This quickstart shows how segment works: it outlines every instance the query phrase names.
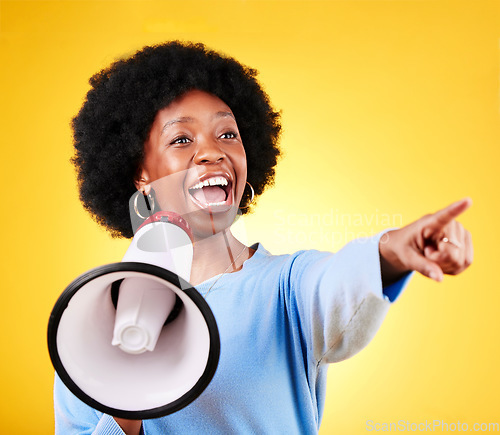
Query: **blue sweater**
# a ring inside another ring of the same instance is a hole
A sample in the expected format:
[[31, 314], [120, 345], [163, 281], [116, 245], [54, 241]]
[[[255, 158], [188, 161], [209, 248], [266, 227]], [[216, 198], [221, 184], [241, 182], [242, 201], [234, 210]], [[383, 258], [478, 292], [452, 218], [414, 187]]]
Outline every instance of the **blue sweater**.
[[[143, 421], [143, 430], [146, 435], [173, 433], [208, 434], [314, 434], [319, 430], [324, 402], [328, 364], [348, 358], [363, 348], [375, 335], [390, 305], [408, 281], [410, 274], [392, 286], [382, 289], [378, 243], [382, 233], [373, 237], [352, 241], [335, 254], [315, 251], [301, 251], [290, 255], [272, 256], [260, 244], [254, 255], [246, 261], [240, 271], [221, 276], [206, 297], [217, 321], [221, 342], [221, 354], [218, 369], [208, 388], [189, 406], [169, 416]], [[89, 407], [73, 396], [56, 375], [55, 388], [56, 434], [124, 434], [113, 419]], [[216, 276], [196, 287], [204, 296], [216, 280]]]

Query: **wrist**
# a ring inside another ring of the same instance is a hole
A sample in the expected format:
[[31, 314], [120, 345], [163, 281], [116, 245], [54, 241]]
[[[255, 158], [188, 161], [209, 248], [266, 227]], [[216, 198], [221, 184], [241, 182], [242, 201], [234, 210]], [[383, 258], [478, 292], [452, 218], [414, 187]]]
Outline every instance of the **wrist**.
[[409, 268], [404, 265], [394, 248], [397, 244], [397, 229], [384, 234], [379, 243], [379, 252], [381, 273], [382, 285], [384, 288], [396, 282], [406, 274], [411, 271]]
[[113, 417], [117, 423], [126, 435], [139, 435], [141, 430], [142, 425], [142, 421], [140, 420], [131, 420], [115, 417]]

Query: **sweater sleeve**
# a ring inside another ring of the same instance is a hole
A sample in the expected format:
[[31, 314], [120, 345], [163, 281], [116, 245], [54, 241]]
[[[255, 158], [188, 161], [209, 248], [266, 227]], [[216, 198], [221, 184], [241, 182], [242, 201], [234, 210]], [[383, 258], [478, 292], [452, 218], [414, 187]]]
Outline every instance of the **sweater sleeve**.
[[125, 435], [120, 427], [112, 417], [97, 411], [82, 402], [68, 390], [56, 374], [54, 386], [55, 433], [57, 435], [69, 435], [73, 434], [86, 435]]
[[338, 362], [352, 356], [366, 346], [374, 336], [383, 321], [391, 303], [406, 285], [410, 277], [411, 273], [387, 288], [389, 296], [383, 291], [381, 277], [379, 250], [380, 233], [375, 236], [352, 241], [334, 254], [315, 251], [307, 251], [296, 257], [290, 272], [290, 296], [298, 318], [297, 325], [308, 349], [317, 364]]

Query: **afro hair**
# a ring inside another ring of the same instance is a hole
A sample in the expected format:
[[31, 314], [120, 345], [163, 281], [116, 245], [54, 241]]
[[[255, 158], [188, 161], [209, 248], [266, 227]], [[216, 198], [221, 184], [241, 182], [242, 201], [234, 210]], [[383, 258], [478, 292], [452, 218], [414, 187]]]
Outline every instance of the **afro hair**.
[[[273, 183], [276, 163], [280, 153], [278, 143], [281, 130], [279, 113], [273, 110], [268, 97], [256, 80], [257, 71], [241, 64], [234, 59], [207, 49], [203, 44], [183, 43], [176, 41], [153, 46], [147, 46], [130, 57], [115, 62], [89, 79], [91, 88], [81, 109], [72, 122], [75, 152], [72, 161], [77, 170], [81, 202], [97, 222], [106, 227], [113, 236], [133, 237], [133, 231], [129, 213], [129, 200], [136, 190], [134, 180], [143, 158], [143, 147], [158, 111], [167, 106], [176, 98], [190, 90], [197, 89], [213, 94], [226, 103], [234, 113], [247, 156], [247, 179], [254, 189], [256, 197]], [[249, 195], [246, 188], [242, 204], [249, 203]], [[242, 206], [242, 214], [250, 209]]]

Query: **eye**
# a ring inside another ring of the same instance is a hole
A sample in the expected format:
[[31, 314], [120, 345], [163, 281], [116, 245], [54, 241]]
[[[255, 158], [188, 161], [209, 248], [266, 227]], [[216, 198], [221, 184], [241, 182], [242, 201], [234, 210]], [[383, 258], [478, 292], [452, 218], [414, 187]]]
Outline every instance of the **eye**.
[[190, 140], [188, 137], [184, 136], [179, 136], [181, 137], [176, 138], [170, 142], [171, 145], [178, 144], [187, 144], [191, 141]]
[[233, 139], [237, 138], [237, 133], [236, 133], [232, 131], [229, 131], [224, 133], [219, 137], [222, 139]]

